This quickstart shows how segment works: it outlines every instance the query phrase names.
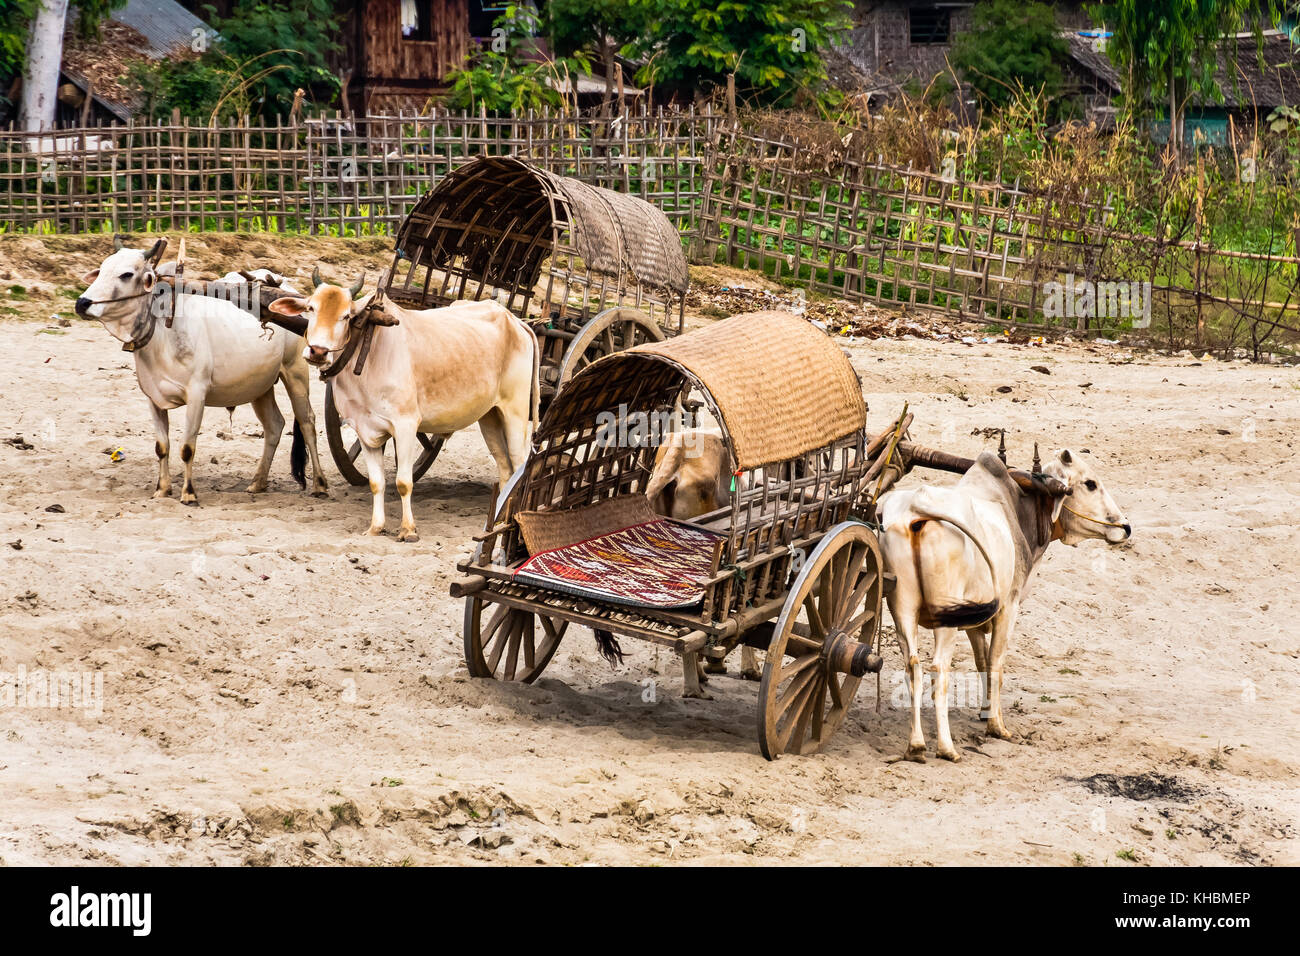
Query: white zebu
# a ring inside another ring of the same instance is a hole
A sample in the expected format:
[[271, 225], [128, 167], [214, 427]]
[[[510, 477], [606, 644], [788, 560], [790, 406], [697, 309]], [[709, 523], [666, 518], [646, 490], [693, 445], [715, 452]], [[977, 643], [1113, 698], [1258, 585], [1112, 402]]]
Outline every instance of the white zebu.
[[1021, 489], [996, 455], [986, 451], [953, 488], [927, 486], [891, 492], [881, 500], [882, 550], [886, 569], [898, 578], [888, 600], [905, 663], [912, 705], [908, 759], [924, 763], [925, 746], [920, 719], [921, 677], [918, 626], [930, 627], [935, 635], [933, 691], [936, 715], [937, 755], [955, 761], [961, 759], [950, 736], [947, 708], [950, 666], [958, 629], [966, 630], [981, 677], [982, 713], [990, 736], [1011, 739], [1002, 718], [1000, 700], [1004, 659], [1030, 576], [1050, 543], [1058, 539], [1071, 546], [1095, 537], [1116, 546], [1130, 537], [1131, 528], [1089, 464], [1065, 449], [1047, 463], [1043, 472], [1061, 482], [1065, 493], [1050, 496]]
[[98, 320], [134, 354], [138, 384], [150, 402], [157, 438], [155, 449], [160, 464], [154, 498], [170, 495], [168, 410], [185, 406], [186, 420], [181, 456], [185, 467], [181, 503], [197, 504], [192, 481], [192, 469], [204, 408], [251, 405], [264, 430], [264, 452], [248, 492], [264, 492], [273, 457], [284, 428], [284, 419], [276, 405], [273, 388], [277, 378], [284, 382], [295, 414], [291, 469], [299, 484], [305, 487], [304, 450], [311, 456], [314, 494], [326, 492], [316, 445], [315, 422], [309, 399], [309, 369], [301, 354], [302, 338], [277, 327], [264, 329], [253, 316], [224, 299], [185, 294], [176, 296], [176, 316], [170, 329], [165, 322], [166, 299], [150, 299], [166, 240], [159, 240], [149, 251], [121, 248], [83, 279], [90, 285], [76, 303], [77, 314]]

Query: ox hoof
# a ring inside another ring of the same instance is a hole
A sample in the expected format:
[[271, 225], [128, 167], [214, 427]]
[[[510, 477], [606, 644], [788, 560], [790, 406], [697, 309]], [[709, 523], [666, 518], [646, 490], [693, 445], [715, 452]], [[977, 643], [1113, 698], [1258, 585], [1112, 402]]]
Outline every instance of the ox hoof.
[[726, 674], [727, 670], [725, 660], [721, 659], [715, 660], [706, 658], [704, 664], [704, 673], [709, 674]]
[[694, 691], [687, 690], [682, 693], [683, 699], [714, 700], [713, 696], [708, 692], [702, 689]]
[[196, 495], [192, 495], [186, 496], [182, 496], [181, 503], [186, 506], [195, 507], [199, 506], [199, 500]]
[[1015, 738], [1007, 728], [1003, 725], [995, 726], [991, 721], [986, 728], [986, 736], [1013, 742]]
[[419, 541], [420, 537], [417, 531], [413, 529], [400, 531], [398, 535], [398, 541], [410, 543], [415, 543]]
[[170, 487], [165, 489], [157, 489], [152, 496], [155, 499], [169, 498], [171, 495], [171, 491]]
[[761, 671], [756, 669], [743, 669], [740, 673], [741, 679], [748, 681], [761, 681], [762, 677]]
[[942, 759], [956, 763], [961, 761], [961, 754], [954, 748], [945, 749], [941, 748], [937, 752], [937, 756]]
[[312, 497], [323, 498], [328, 497], [328, 486], [324, 479], [318, 478], [313, 484]]
[[267, 482], [254, 482], [246, 488], [247, 493], [253, 494], [264, 493], [267, 489]]
[[381, 525], [377, 526], [371, 526], [366, 533], [371, 536], [382, 536], [384, 533], [384, 527]]
[[910, 747], [904, 756], [907, 761], [922, 764], [926, 763], [926, 757], [924, 745]]

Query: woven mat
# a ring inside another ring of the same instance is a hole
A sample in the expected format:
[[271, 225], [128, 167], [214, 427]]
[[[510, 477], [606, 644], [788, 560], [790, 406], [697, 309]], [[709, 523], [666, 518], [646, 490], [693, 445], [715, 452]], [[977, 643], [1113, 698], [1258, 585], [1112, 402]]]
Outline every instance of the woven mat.
[[517, 581], [580, 596], [630, 606], [669, 608], [687, 607], [703, 600], [701, 581], [710, 575], [715, 543], [725, 536], [663, 517], [565, 547], [535, 554], [514, 573]]

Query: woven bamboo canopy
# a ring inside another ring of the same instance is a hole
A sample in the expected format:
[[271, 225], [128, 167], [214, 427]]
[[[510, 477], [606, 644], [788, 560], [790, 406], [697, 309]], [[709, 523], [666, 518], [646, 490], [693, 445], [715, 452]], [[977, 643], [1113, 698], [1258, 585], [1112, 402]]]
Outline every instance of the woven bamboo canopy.
[[486, 285], [509, 294], [508, 309], [525, 315], [548, 259], [551, 274], [540, 310], [543, 317], [566, 313], [574, 287], [584, 287], [603, 304], [647, 297], [665, 303], [683, 298], [690, 280], [679, 234], [662, 212], [644, 200], [557, 175], [516, 157], [480, 157], [451, 172], [417, 203], [402, 225], [396, 240], [399, 260], [408, 263], [403, 277], [394, 269], [388, 289], [398, 299], [430, 305], [452, 298], [483, 297]]
[[738, 469], [749, 469], [791, 460], [866, 428], [866, 406], [857, 377], [845, 354], [828, 336], [804, 319], [789, 313], [769, 311], [739, 315], [664, 342], [651, 343], [604, 357], [578, 373], [553, 402], [542, 421], [535, 440], [539, 447], [552, 440], [598, 427], [610, 415], [626, 418], [632, 413], [649, 413], [673, 404], [686, 388], [698, 388], [720, 424]]

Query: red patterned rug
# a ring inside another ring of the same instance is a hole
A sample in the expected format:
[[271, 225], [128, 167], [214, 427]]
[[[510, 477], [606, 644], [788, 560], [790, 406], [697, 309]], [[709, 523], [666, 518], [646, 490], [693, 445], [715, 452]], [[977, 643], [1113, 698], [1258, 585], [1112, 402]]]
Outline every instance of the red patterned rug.
[[704, 598], [700, 582], [709, 576], [715, 544], [723, 535], [662, 517], [566, 547], [541, 552], [531, 557], [514, 572], [517, 581], [593, 599], [633, 606], [671, 608], [691, 606]]

